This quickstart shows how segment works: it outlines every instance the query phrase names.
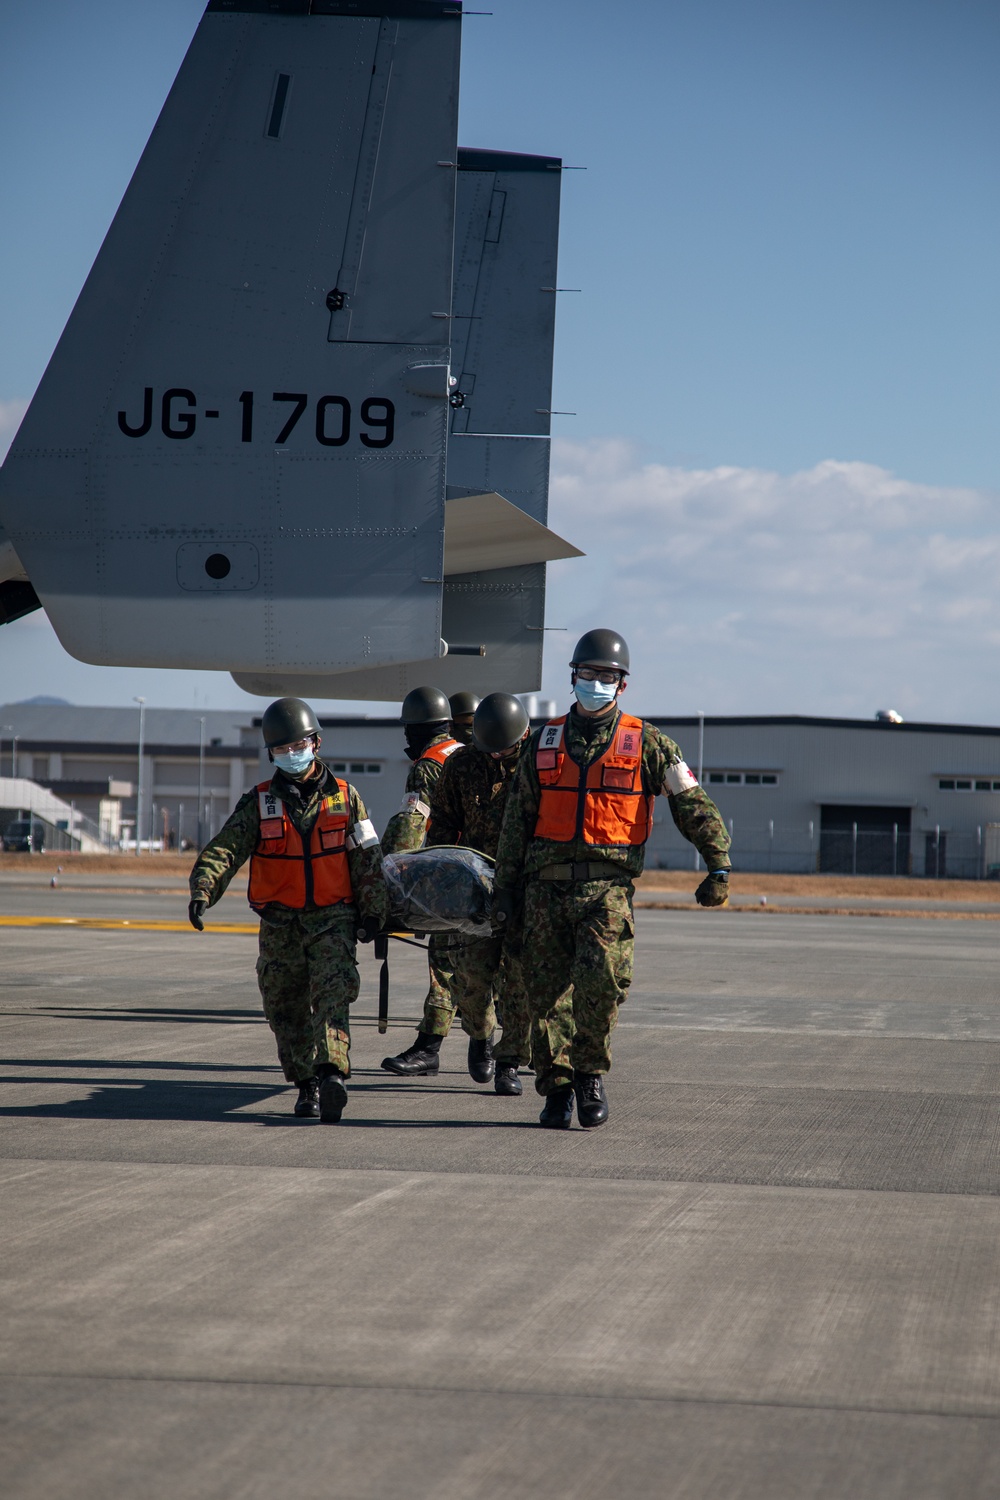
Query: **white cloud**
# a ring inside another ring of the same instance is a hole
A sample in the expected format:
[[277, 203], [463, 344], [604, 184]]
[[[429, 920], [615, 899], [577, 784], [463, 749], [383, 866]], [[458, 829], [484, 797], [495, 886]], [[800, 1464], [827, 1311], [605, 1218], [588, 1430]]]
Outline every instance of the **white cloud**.
[[[1000, 493], [920, 485], [866, 463], [828, 460], [795, 475], [729, 467], [698, 471], [638, 462], [627, 445], [616, 441], [575, 444], [563, 441], [555, 446], [550, 524], [588, 552], [587, 561], [552, 567], [549, 620], [570, 627], [566, 636], [549, 635], [547, 663], [561, 663], [561, 643], [592, 623], [613, 624], [629, 638], [636, 670], [630, 701], [649, 712], [802, 712], [867, 716], [888, 705], [914, 718], [1000, 722], [1000, 694], [993, 690], [1000, 658]], [[547, 687], [565, 697], [565, 673], [559, 664], [547, 671]]]
[[17, 399], [13, 400], [0, 400], [0, 462], [6, 454], [28, 405], [27, 400]]

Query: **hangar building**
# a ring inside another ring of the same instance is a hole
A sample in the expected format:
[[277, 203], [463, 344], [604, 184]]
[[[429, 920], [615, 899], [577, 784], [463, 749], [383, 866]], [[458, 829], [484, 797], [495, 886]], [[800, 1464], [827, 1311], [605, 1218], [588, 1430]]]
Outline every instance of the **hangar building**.
[[[675, 741], [714, 797], [732, 831], [734, 866], [749, 871], [849, 873], [980, 878], [1000, 874], [1000, 727], [791, 716], [652, 718]], [[78, 707], [34, 703], [0, 706], [0, 778], [16, 775], [49, 791], [95, 825], [118, 828], [134, 842], [137, 790], [141, 792], [140, 825], [143, 842], [193, 843], [216, 831], [240, 794], [268, 773], [260, 752], [259, 712], [146, 708], [141, 785], [138, 764], [139, 709]], [[394, 718], [324, 717], [324, 758], [357, 785], [380, 829], [398, 806], [407, 767], [399, 724]], [[658, 800], [647, 862], [653, 868], [694, 869], [695, 853], [677, 833], [664, 802]], [[0, 822], [17, 816], [17, 810], [3, 804]], [[118, 801], [117, 822], [108, 808]]]

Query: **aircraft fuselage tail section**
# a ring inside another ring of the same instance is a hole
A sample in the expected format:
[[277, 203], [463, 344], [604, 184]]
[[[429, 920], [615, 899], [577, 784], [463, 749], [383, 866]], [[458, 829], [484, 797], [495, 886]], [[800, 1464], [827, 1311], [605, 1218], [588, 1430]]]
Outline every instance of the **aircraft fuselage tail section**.
[[98, 257], [0, 474], [0, 519], [65, 648], [87, 662], [288, 673], [386, 666], [437, 652], [441, 629], [460, 8], [433, 0], [388, 0], [380, 7], [326, 0], [211, 1]]

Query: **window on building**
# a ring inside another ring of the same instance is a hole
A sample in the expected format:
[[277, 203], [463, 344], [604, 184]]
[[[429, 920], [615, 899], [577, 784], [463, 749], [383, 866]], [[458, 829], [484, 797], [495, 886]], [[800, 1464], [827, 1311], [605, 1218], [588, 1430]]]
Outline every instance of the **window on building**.
[[938, 778], [938, 788], [942, 791], [967, 791], [988, 792], [1000, 792], [1000, 780], [975, 779], [976, 778]]
[[777, 773], [713, 771], [708, 771], [705, 778], [707, 784], [720, 785], [776, 786], [779, 779]]

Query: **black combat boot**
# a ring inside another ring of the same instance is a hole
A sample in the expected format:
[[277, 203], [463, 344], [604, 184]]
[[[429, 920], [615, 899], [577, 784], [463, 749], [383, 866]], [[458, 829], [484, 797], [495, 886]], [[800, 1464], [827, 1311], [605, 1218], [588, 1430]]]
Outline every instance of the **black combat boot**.
[[443, 1037], [426, 1033], [420, 1031], [413, 1045], [396, 1056], [383, 1058], [381, 1068], [399, 1075], [407, 1076], [430, 1075], [438, 1074], [439, 1069], [439, 1053]]
[[552, 1129], [569, 1129], [572, 1122], [574, 1103], [574, 1087], [570, 1083], [556, 1088], [546, 1096], [545, 1105], [540, 1115], [540, 1124], [544, 1127]]
[[602, 1075], [594, 1073], [576, 1073], [574, 1079], [574, 1089], [577, 1101], [579, 1121], [581, 1126], [586, 1129], [596, 1128], [607, 1121], [609, 1113], [607, 1100], [603, 1088]]
[[493, 1056], [492, 1037], [480, 1040], [470, 1039], [468, 1047], [468, 1071], [473, 1080], [478, 1083], [488, 1083], [494, 1076], [495, 1065]]
[[516, 1065], [504, 1062], [497, 1062], [494, 1083], [495, 1092], [500, 1095], [519, 1096], [522, 1092], [522, 1086], [518, 1076], [518, 1070]]
[[345, 1076], [332, 1065], [322, 1065], [319, 1070], [319, 1115], [322, 1122], [339, 1123], [348, 1098]]
[[298, 1098], [294, 1107], [294, 1113], [296, 1117], [314, 1119], [319, 1117], [320, 1113], [319, 1094], [319, 1081], [315, 1076], [298, 1082]]

